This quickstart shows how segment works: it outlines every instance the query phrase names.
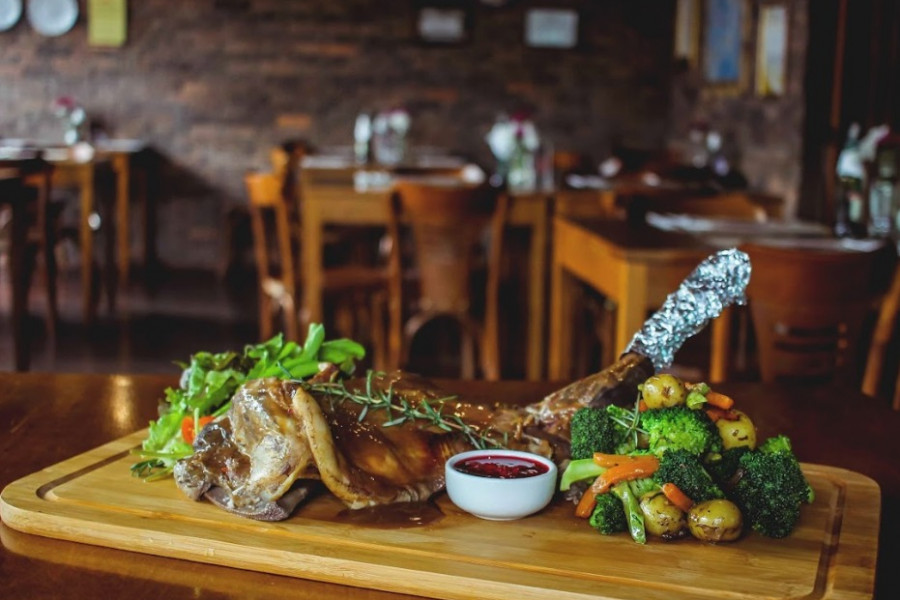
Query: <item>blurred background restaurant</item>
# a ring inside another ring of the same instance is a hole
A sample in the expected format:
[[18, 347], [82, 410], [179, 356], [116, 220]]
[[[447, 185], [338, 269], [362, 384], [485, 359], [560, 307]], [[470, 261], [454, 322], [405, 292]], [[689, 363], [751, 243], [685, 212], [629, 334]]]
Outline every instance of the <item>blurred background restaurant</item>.
[[[174, 363], [197, 351], [239, 348], [280, 332], [302, 339], [309, 320], [325, 322], [329, 336], [348, 335], [367, 343], [371, 364], [385, 369], [399, 365], [431, 375], [518, 378], [569, 378], [599, 369], [613, 359], [640, 323], [702, 258], [720, 248], [747, 244], [790, 249], [771, 271], [812, 252], [827, 263], [811, 270], [776, 275], [808, 290], [837, 277], [841, 255], [853, 255], [859, 282], [831, 286], [843, 314], [863, 304], [860, 324], [827, 323], [846, 339], [815, 342], [817, 356], [797, 366], [832, 373], [841, 365], [859, 379], [877, 354], [879, 393], [893, 394], [896, 373], [894, 260], [898, 235], [897, 149], [900, 144], [900, 5], [887, 0], [201, 0], [0, 0], [0, 370], [177, 373]], [[771, 317], [741, 307], [689, 342], [675, 363], [696, 379], [769, 377], [760, 322]], [[768, 306], [761, 276], [749, 306]], [[823, 364], [822, 347], [851, 354]], [[784, 297], [772, 302], [794, 306], [803, 301]]]

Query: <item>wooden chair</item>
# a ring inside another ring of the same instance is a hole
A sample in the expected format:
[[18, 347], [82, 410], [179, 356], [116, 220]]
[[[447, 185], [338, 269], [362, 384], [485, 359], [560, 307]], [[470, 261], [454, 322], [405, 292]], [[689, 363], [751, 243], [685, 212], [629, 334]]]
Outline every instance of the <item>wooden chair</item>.
[[[29, 219], [25, 250], [25, 258], [28, 263], [36, 262], [40, 257], [42, 281], [46, 295], [47, 315], [47, 332], [50, 340], [55, 342], [58, 319], [58, 310], [57, 267], [55, 255], [55, 249], [57, 241], [57, 225], [58, 208], [51, 203], [51, 184], [54, 167], [45, 161], [36, 158], [25, 160], [0, 161], [0, 168], [9, 167], [16, 168], [21, 175], [26, 194], [30, 194], [32, 201], [27, 203]], [[33, 269], [27, 268], [28, 277], [25, 284], [29, 289]]]
[[[892, 339], [896, 339], [895, 334], [900, 308], [900, 264], [895, 269], [891, 286], [881, 303], [878, 318], [873, 333], [862, 384], [862, 391], [871, 396], [879, 396], [881, 389], [882, 377], [889, 354], [889, 347]], [[890, 393], [892, 397], [892, 405], [894, 410], [900, 410], [900, 372], [895, 353], [888, 370], [888, 374], [893, 374], [896, 370], [896, 381]]]
[[[406, 365], [410, 343], [424, 325], [440, 317], [453, 318], [461, 327], [462, 377], [473, 378], [475, 371], [474, 346], [478, 339], [481, 370], [484, 378], [495, 380], [500, 378], [498, 318], [499, 277], [502, 242], [509, 198], [485, 186], [472, 187], [462, 186], [445, 187], [410, 181], [398, 181], [394, 189], [389, 231], [394, 241], [391, 256], [391, 321], [394, 326], [390, 340], [391, 354], [397, 364]], [[418, 273], [418, 289], [417, 308], [403, 326], [401, 334], [397, 325], [402, 322], [403, 301], [403, 260], [399, 235], [401, 221], [408, 224], [413, 236], [413, 257]], [[487, 262], [484, 316], [480, 321], [473, 316], [470, 278], [476, 266], [477, 249], [487, 226], [491, 234]]]
[[[288, 203], [282, 194], [282, 179], [274, 173], [247, 173], [244, 178], [249, 200], [254, 242], [254, 252], [258, 273], [260, 337], [267, 340], [275, 331], [276, 318], [280, 313], [286, 338], [301, 341], [301, 327], [309, 324], [302, 322], [299, 312], [299, 279], [296, 237], [298, 226], [288, 209]], [[376, 368], [384, 368], [386, 364], [385, 312], [388, 276], [387, 270], [362, 266], [349, 265], [326, 269], [324, 287], [336, 307], [335, 320], [339, 334], [357, 338], [364, 342], [370, 342], [374, 352], [373, 363]]]
[[747, 291], [749, 308], [755, 331], [762, 381], [769, 382], [784, 379], [807, 380], [848, 380], [857, 375], [854, 371], [861, 330], [875, 294], [872, 277], [879, 251], [856, 251], [836, 249], [817, 249], [755, 244], [746, 244], [741, 247], [750, 257], [752, 272]]

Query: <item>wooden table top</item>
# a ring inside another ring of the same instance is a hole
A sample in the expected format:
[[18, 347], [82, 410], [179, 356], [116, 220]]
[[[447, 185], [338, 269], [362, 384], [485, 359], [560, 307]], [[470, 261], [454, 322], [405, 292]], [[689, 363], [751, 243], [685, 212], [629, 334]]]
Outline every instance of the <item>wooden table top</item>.
[[[100, 597], [189, 599], [204, 598], [400, 598], [405, 596], [138, 554], [21, 534], [0, 523], [0, 598], [43, 598], [77, 599]], [[792, 387], [757, 384], [723, 384], [717, 388], [733, 395], [753, 418], [762, 436], [783, 432], [790, 436], [801, 461], [848, 468], [873, 478], [881, 485], [883, 503], [876, 599], [900, 598], [900, 574], [891, 561], [900, 554], [900, 539], [894, 534], [900, 524], [900, 415], [884, 402], [831, 387]], [[177, 376], [16, 374], [0, 375], [0, 453], [0, 487], [33, 472], [145, 427], [155, 412], [164, 387], [177, 384]], [[477, 402], [533, 402], [560, 386], [551, 382], [481, 382], [441, 381], [441, 386]]]

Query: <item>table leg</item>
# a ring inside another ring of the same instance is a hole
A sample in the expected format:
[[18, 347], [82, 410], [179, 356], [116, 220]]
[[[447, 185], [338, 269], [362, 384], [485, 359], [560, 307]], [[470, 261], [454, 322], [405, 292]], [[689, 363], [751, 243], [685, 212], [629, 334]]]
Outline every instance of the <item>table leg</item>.
[[12, 320], [14, 355], [14, 367], [16, 371], [27, 371], [29, 366], [28, 339], [26, 333], [27, 311], [27, 287], [28, 275], [25, 268], [25, 261], [27, 234], [27, 212], [25, 208], [24, 191], [22, 185], [18, 184], [9, 186], [12, 209], [12, 216], [9, 253], [10, 259], [10, 274], [12, 285]]
[[130, 188], [130, 171], [129, 156], [122, 154], [117, 154], [114, 159], [113, 164], [116, 177], [116, 198], [115, 202], [117, 254], [118, 284], [124, 287], [128, 286], [130, 274], [130, 216], [129, 212]]
[[566, 380], [571, 378], [572, 362], [571, 358], [572, 346], [572, 334], [571, 325], [573, 321], [574, 309], [574, 294], [576, 283], [574, 279], [554, 257], [551, 275], [551, 294], [550, 327], [548, 356], [548, 377], [553, 380]]
[[616, 314], [615, 350], [617, 357], [621, 355], [634, 336], [644, 324], [648, 307], [648, 286], [647, 282], [648, 272], [646, 265], [636, 264], [630, 264], [626, 262], [623, 268], [623, 285], [619, 287], [625, 291], [617, 301]]
[[95, 315], [93, 303], [93, 233], [90, 223], [90, 218], [94, 211], [94, 170], [92, 165], [84, 165], [81, 169], [80, 185], [81, 189], [81, 214], [79, 236], [81, 248], [82, 272], [82, 304], [83, 318], [86, 324], [92, 323]]
[[732, 307], [726, 307], [719, 316], [712, 322], [711, 335], [710, 383], [720, 383], [727, 380], [730, 362]]
[[535, 207], [535, 217], [532, 228], [531, 246], [529, 252], [528, 315], [526, 379], [535, 381], [542, 379], [544, 362], [546, 355], [544, 343], [545, 316], [545, 293], [547, 261], [547, 251], [549, 223], [547, 207], [549, 203], [542, 197]]

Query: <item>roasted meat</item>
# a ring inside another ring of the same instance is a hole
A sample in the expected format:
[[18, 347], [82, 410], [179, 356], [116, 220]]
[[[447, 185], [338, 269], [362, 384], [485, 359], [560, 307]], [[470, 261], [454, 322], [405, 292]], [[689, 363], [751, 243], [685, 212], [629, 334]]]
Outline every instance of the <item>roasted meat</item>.
[[384, 408], [369, 409], [340, 395], [313, 391], [298, 382], [269, 379], [251, 381], [238, 390], [227, 415], [205, 427], [195, 441], [195, 454], [178, 462], [174, 472], [177, 486], [192, 499], [206, 498], [228, 510], [256, 519], [273, 520], [285, 519], [319, 482], [351, 508], [425, 500], [444, 486], [444, 463], [452, 454], [473, 448], [471, 434], [511, 447], [563, 459], [568, 453], [568, 421], [577, 408], [635, 398], [637, 384], [653, 372], [647, 360], [636, 355], [627, 355], [607, 370], [571, 385], [532, 406], [520, 407], [475, 405], [447, 395], [422, 378], [399, 372], [346, 381], [344, 388], [350, 393], [384, 393], [411, 406], [426, 405], [466, 426], [470, 436], [455, 428], [442, 428], [424, 418], [385, 426], [397, 416]]

